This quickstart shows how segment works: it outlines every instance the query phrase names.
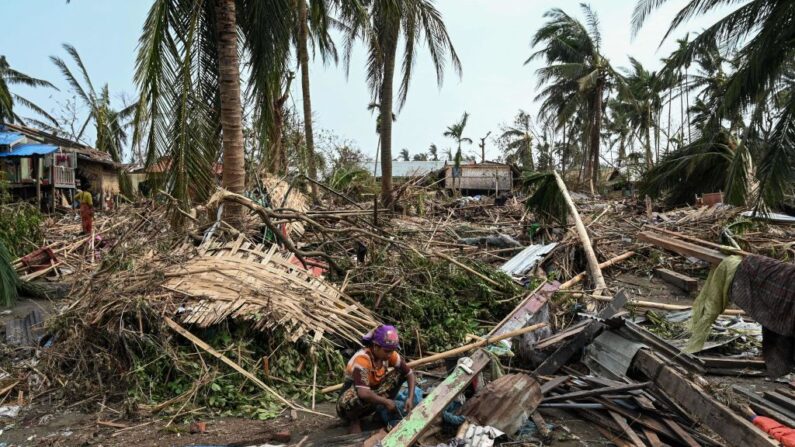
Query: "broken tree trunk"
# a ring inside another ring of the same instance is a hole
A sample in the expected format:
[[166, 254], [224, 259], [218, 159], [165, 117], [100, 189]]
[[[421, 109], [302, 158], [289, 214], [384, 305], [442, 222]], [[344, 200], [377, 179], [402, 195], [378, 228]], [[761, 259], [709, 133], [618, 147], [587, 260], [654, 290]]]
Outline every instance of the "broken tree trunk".
[[557, 172], [553, 171], [556, 181], [561, 192], [565, 199], [575, 223], [575, 227], [583, 247], [588, 265], [588, 269], [595, 288], [594, 295], [601, 295], [607, 288], [604, 278], [599, 267], [599, 264], [586, 229], [580, 217], [576, 207], [563, 180]]

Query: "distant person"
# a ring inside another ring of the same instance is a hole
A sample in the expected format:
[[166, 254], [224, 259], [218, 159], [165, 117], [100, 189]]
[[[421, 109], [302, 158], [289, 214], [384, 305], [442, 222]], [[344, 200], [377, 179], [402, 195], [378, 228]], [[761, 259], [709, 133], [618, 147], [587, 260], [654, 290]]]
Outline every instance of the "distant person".
[[90, 235], [92, 233], [93, 225], [93, 199], [91, 193], [88, 191], [83, 191], [78, 188], [75, 200], [79, 206], [82, 228], [82, 234]]
[[[348, 362], [345, 372], [346, 378], [343, 390], [338, 400], [336, 409], [339, 416], [349, 422], [349, 433], [361, 433], [361, 419], [383, 409], [391, 415], [396, 415], [400, 418], [408, 414], [415, 404], [415, 379], [413, 371], [398, 353], [399, 341], [397, 329], [389, 325], [381, 325], [363, 337], [364, 348], [355, 353]], [[399, 407], [394, 401], [405, 379], [408, 384], [408, 396], [404, 404]]]

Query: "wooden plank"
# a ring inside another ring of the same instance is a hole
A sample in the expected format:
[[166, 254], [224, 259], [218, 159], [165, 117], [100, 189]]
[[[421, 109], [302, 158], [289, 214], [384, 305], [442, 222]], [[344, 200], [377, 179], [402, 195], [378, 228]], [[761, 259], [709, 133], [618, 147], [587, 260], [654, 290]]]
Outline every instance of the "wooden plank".
[[[574, 337], [570, 339], [545, 360], [533, 373], [540, 375], [551, 375], [556, 373], [565, 363], [588, 343], [603, 329], [604, 325], [597, 321], [591, 321], [585, 329]], [[623, 290], [618, 292], [611, 302], [597, 316], [602, 319], [607, 319], [612, 317], [623, 307], [627, 300], [626, 295]]]
[[645, 447], [645, 445], [640, 438], [634, 431], [627, 423], [625, 418], [617, 413], [610, 411], [609, 414], [624, 432], [631, 442], [631, 443], [637, 447]]
[[549, 402], [565, 400], [574, 400], [597, 396], [612, 393], [618, 393], [624, 391], [636, 390], [644, 388], [648, 386], [651, 382], [644, 382], [642, 383], [634, 383], [617, 386], [605, 387], [587, 390], [577, 391], [565, 394], [545, 397], [544, 400], [545, 403]]
[[534, 345], [534, 349], [541, 350], [581, 333], [589, 325], [589, 320], [584, 320], [577, 323], [564, 330], [539, 341]]
[[716, 266], [727, 256], [716, 249], [704, 247], [684, 241], [661, 235], [651, 232], [640, 232], [637, 236], [639, 241], [647, 242], [670, 251], [677, 253], [683, 256], [691, 256], [702, 260]]
[[688, 433], [677, 423], [671, 419], [667, 418], [663, 418], [665, 424], [673, 430], [681, 439], [688, 447], [700, 447], [701, 445]]
[[777, 442], [770, 439], [766, 434], [744, 418], [716, 400], [699, 386], [695, 384], [670, 365], [670, 360], [664, 359], [650, 351], [643, 349], [637, 352], [632, 365], [654, 382], [660, 389], [694, 418], [708, 427], [721, 437], [729, 445], [740, 447], [751, 446], [776, 446]]
[[749, 400], [749, 404], [756, 413], [773, 418], [783, 424], [793, 427], [795, 426], [795, 415], [787, 409], [773, 402], [767, 401], [757, 394], [745, 388], [736, 385], [731, 388], [736, 392], [744, 396]]
[[663, 444], [655, 432], [649, 429], [643, 428], [642, 431], [648, 442], [651, 447], [662, 447], [666, 444]]
[[542, 394], [546, 394], [551, 391], [557, 388], [569, 380], [571, 376], [559, 376], [546, 382], [541, 387]]
[[768, 401], [772, 402], [792, 412], [795, 412], [795, 401], [789, 397], [774, 391], [769, 393], [769, 391], [763, 393], [765, 397]]
[[658, 268], [654, 270], [658, 277], [671, 284], [683, 290], [690, 292], [698, 289], [698, 280], [683, 274], [664, 268]]
[[[382, 440], [382, 447], [396, 447], [409, 446], [416, 442], [431, 421], [437, 417], [457, 395], [461, 393], [489, 362], [492, 358], [480, 348], [471, 357], [472, 363], [467, 372], [462, 368], [458, 367], [439, 385], [406, 417]], [[487, 338], [499, 337], [508, 333], [513, 327], [513, 322], [520, 315], [527, 317], [532, 315], [540, 309], [549, 297], [558, 287], [556, 283], [542, 285], [527, 297], [501, 322], [490, 332]]]
[[478, 350], [472, 357], [473, 363], [470, 367], [471, 374], [460, 367], [456, 367], [454, 371], [429, 394], [424, 398], [420, 404], [391, 431], [382, 441], [382, 447], [401, 447], [413, 445], [431, 421], [435, 419], [447, 406], [473, 379], [488, 363], [490, 359], [489, 355], [482, 350]]

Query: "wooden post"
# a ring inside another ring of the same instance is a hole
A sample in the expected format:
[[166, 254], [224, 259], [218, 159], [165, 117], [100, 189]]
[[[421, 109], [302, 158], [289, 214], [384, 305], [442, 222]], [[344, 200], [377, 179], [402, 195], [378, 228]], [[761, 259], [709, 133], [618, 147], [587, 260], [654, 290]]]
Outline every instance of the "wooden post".
[[599, 266], [597, 259], [592, 247], [591, 242], [586, 229], [582, 221], [565, 184], [557, 171], [553, 171], [556, 181], [561, 192], [564, 197], [575, 222], [575, 227], [582, 244], [585, 255], [587, 260], [589, 273], [594, 283], [595, 290], [594, 294], [598, 296], [608, 289]]
[[33, 159], [33, 168], [35, 184], [36, 194], [36, 209], [41, 211], [41, 185], [40, 164], [41, 166], [40, 156], [34, 154]]

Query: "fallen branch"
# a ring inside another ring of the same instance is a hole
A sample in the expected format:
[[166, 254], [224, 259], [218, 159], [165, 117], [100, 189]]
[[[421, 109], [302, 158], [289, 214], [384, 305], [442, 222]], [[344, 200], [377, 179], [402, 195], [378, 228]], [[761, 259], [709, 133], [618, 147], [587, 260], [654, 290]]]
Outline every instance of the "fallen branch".
[[176, 332], [186, 338], [198, 347], [220, 360], [238, 372], [258, 386], [275, 397], [280, 401], [289, 407], [296, 410], [318, 415], [329, 417], [333, 417], [326, 414], [310, 410], [297, 405], [289, 401], [280, 395], [273, 389], [230, 359], [210, 346], [174, 321], [167, 317], [162, 317], [166, 324]]

